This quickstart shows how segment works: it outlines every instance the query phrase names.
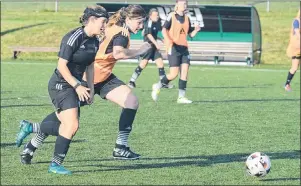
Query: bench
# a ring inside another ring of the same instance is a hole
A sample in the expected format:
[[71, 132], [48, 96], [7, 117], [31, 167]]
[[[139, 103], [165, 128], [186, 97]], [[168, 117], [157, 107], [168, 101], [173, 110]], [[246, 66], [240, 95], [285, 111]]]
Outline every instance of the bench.
[[[252, 56], [254, 52], [256, 52], [260, 53], [262, 51], [253, 51], [251, 42], [188, 42], [190, 54], [191, 54], [191, 60], [197, 61], [201, 61], [206, 57], [214, 61], [215, 64], [219, 64], [221, 61], [225, 61], [225, 59], [230, 58], [228, 59], [234, 58], [238, 60], [236, 61], [242, 62], [246, 62], [248, 66], [249, 65], [252, 65], [253, 61], [252, 60]], [[138, 48], [142, 41], [138, 40], [133, 40], [135, 41], [131, 41], [131, 48]], [[160, 48], [161, 46], [160, 50], [164, 59], [166, 59], [167, 58], [165, 48], [161, 42], [159, 42]]]
[[[191, 60], [197, 61], [201, 62], [204, 58], [208, 58], [216, 64], [218, 64], [228, 58], [231, 59], [236, 59], [240, 62], [246, 62], [248, 66], [253, 64], [252, 58], [253, 52], [252, 47], [252, 43], [246, 42], [189, 42], [189, 49], [191, 56]], [[17, 59], [18, 55], [22, 52], [58, 52], [60, 48], [56, 47], [33, 47], [15, 46], [10, 47], [13, 51], [13, 59]], [[132, 40], [130, 48], [134, 49], [138, 49], [140, 45], [144, 42], [140, 40]], [[162, 42], [158, 42], [161, 48], [160, 51], [164, 59], [167, 59], [166, 50], [165, 52], [165, 47]], [[256, 51], [260, 53], [262, 51]]]

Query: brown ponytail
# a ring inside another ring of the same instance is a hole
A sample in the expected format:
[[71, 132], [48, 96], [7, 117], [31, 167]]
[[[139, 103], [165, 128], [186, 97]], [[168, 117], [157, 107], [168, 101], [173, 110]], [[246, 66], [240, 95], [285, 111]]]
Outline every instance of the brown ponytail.
[[116, 24], [122, 24], [124, 23], [126, 18], [132, 18], [130, 19], [141, 18], [145, 18], [146, 16], [146, 14], [143, 8], [139, 5], [129, 5], [127, 8], [123, 7], [109, 18], [109, 20], [107, 26], [110, 27]]
[[118, 23], [126, 21], [125, 20], [126, 16], [125, 7], [122, 7], [121, 9], [116, 12], [116, 13], [111, 16], [110, 16], [107, 26], [110, 27]]

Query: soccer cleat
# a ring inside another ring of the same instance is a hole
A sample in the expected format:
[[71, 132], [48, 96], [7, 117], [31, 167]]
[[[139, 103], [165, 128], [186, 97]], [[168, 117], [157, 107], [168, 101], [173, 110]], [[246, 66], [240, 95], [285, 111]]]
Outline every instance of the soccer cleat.
[[68, 170], [61, 165], [59, 165], [55, 163], [52, 162], [49, 167], [48, 172], [49, 173], [61, 174], [66, 175], [71, 175], [72, 173], [72, 172]]
[[160, 88], [158, 88], [157, 82], [155, 85], [154, 83], [152, 87], [152, 91], [151, 95], [153, 100], [156, 101], [158, 100], [158, 96], [160, 92]]
[[32, 133], [32, 123], [28, 122], [30, 121], [22, 120], [20, 123], [20, 127], [19, 131], [17, 135], [16, 144], [17, 147], [20, 147], [24, 139], [31, 133]]
[[284, 91], [291, 92], [292, 90], [290, 84], [286, 84], [284, 88], [286, 90]]
[[126, 146], [119, 148], [114, 148], [113, 153], [113, 155], [114, 159], [125, 160], [135, 160], [140, 158], [140, 155], [135, 153], [132, 151], [131, 151], [129, 147], [124, 147]]
[[130, 89], [136, 88], [136, 86], [135, 82], [131, 81], [128, 83], [128, 87], [132, 88]]
[[28, 148], [27, 149], [25, 144], [24, 149], [21, 154], [20, 157], [21, 155], [21, 163], [24, 164], [31, 164], [31, 160], [33, 157], [33, 153], [35, 153]]
[[193, 102], [185, 97], [179, 97], [177, 101], [177, 103], [184, 104], [189, 104]]
[[163, 84], [162, 88], [170, 89], [174, 88], [174, 85], [173, 85], [169, 83], [170, 84], [164, 85]]

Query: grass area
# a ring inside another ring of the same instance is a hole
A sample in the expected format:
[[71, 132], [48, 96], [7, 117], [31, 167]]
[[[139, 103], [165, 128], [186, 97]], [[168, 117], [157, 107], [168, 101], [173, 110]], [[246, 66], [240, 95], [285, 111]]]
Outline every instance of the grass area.
[[[53, 12], [54, 8], [54, 2], [45, 2], [39, 3], [33, 2], [29, 3], [21, 2], [16, 3], [6, 2], [2, 2], [1, 11], [2, 11], [1, 28], [1, 33], [13, 29], [28, 26], [33, 26], [29, 28], [17, 31], [1, 36], [1, 59], [9, 59], [12, 55], [12, 51], [7, 47], [12, 45], [31, 46], [44, 46], [55, 47], [59, 46], [60, 41], [64, 34], [70, 30], [70, 29], [78, 26], [78, 19], [82, 12], [84, 6], [96, 3], [94, 2], [60, 2], [59, 11], [58, 13]], [[259, 12], [262, 27], [263, 43], [263, 50], [262, 63], [269, 64], [278, 64], [289, 65], [290, 61], [285, 53], [288, 41], [288, 35], [291, 23], [296, 14], [299, 2], [271, 2], [271, 11], [266, 13], [266, 4], [264, 3], [255, 5]], [[25, 53], [21, 55], [19, 60], [56, 60], [56, 53]], [[215, 1], [207, 3], [200, 1], [200, 4], [238, 4], [238, 0], [226, 3], [221, 1], [217, 2]], [[43, 25], [35, 26], [34, 25], [42, 23]], [[240, 2], [239, 4], [247, 4], [244, 2]], [[164, 2], [169, 2], [168, 0]]]
[[[48, 175], [47, 169], [52, 156], [55, 138], [51, 136], [37, 152], [31, 166], [22, 166], [19, 161], [19, 154], [21, 150], [14, 145], [15, 136], [18, 129], [18, 122], [23, 119], [29, 119], [33, 121], [41, 121], [45, 115], [53, 111], [47, 92], [47, 83], [56, 65], [50, 61], [10, 62], [6, 61], [1, 63], [1, 185], [71, 184], [78, 185], [82, 184], [127, 185], [133, 184], [176, 185], [191, 184], [200, 185], [205, 184], [216, 185], [220, 184], [233, 185], [300, 185], [300, 78], [300, 72], [296, 74], [292, 84], [293, 92], [285, 93], [282, 86], [287, 74], [287, 69], [276, 65], [272, 70], [269, 65], [255, 66], [255, 68], [229, 67], [192, 66], [187, 92], [189, 98], [195, 101], [192, 105], [176, 105], [177, 89], [163, 90], [160, 95], [158, 103], [154, 103], [150, 98], [151, 84], [158, 80], [158, 73], [153, 64], [146, 68], [137, 82], [138, 87], [134, 90], [140, 101], [140, 107], [134, 125], [134, 130], [130, 138], [130, 146], [144, 157], [139, 161], [115, 161], [110, 158], [117, 133], [120, 107], [96, 97], [94, 104], [81, 109], [80, 129], [75, 136], [64, 165], [75, 173], [71, 177]], [[256, 151], [266, 152], [270, 157], [272, 164], [271, 172], [264, 179], [259, 179], [246, 176], [244, 170], [244, 161], [249, 154]], [[127, 82], [136, 65], [118, 64], [114, 72], [120, 79]], [[172, 82], [177, 86], [177, 81]]]
[[[190, 105], [176, 105], [177, 89], [163, 90], [160, 95], [158, 103], [154, 103], [150, 96], [152, 83], [158, 81], [158, 73], [153, 64], [144, 70], [137, 83], [138, 88], [134, 90], [140, 101], [140, 107], [134, 125], [134, 130], [130, 138], [130, 146], [144, 157], [139, 161], [113, 161], [111, 155], [117, 133], [120, 107], [96, 97], [94, 104], [81, 109], [80, 129], [75, 136], [64, 165], [75, 173], [71, 177], [48, 175], [47, 169], [53, 153], [55, 138], [50, 136], [41, 149], [37, 150], [31, 166], [22, 166], [19, 161], [20, 148], [16, 148], [14, 143], [19, 120], [27, 119], [38, 122], [53, 110], [47, 91], [47, 83], [56, 65], [56, 53], [23, 53], [17, 61], [10, 60], [12, 53], [8, 46], [14, 45], [33, 46], [58, 46], [63, 35], [71, 29], [79, 25], [77, 21], [84, 7], [96, 2], [60, 2], [59, 12], [53, 12], [54, 2], [24, 3], [1, 2], [1, 39], [1, 185], [31, 185], [68, 184], [139, 185], [143, 184], [164, 185], [221, 185], [300, 185], [300, 72], [298, 71], [292, 83], [293, 92], [285, 93], [282, 87], [286, 77], [290, 61], [285, 54], [291, 22], [297, 12], [298, 2], [271, 2], [271, 12], [266, 12], [264, 3], [256, 5], [261, 21], [263, 40], [263, 52], [262, 63], [253, 67], [193, 66], [191, 68], [187, 91], [188, 97], [195, 101]], [[244, 169], [244, 162], [247, 156], [256, 151], [264, 152], [271, 157], [272, 165], [271, 171], [263, 180], [246, 176]], [[117, 64], [114, 73], [122, 80], [127, 82], [135, 68], [134, 64]], [[4, 34], [7, 31], [27, 26], [33, 27]], [[212, 3], [203, 1], [199, 4], [225, 4], [221, 1]], [[237, 4], [232, 1], [226, 4]], [[177, 86], [177, 81], [172, 82]]]

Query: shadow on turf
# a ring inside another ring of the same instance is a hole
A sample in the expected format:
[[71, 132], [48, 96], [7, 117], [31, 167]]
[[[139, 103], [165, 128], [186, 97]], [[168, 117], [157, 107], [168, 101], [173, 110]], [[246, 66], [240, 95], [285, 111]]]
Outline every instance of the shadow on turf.
[[44, 98], [48, 98], [48, 96], [28, 96], [24, 97], [15, 97], [1, 98], [1, 100], [14, 100], [29, 99], [37, 99]]
[[285, 101], [283, 102], [288, 101], [300, 101], [300, 99], [294, 99], [290, 98], [292, 99], [250, 99], [234, 100], [213, 100], [205, 101], [207, 100], [199, 101], [195, 101], [192, 103], [220, 103], [237, 102], [276, 102]]
[[[152, 160], [156, 161], [160, 160], [165, 161], [162, 163], [142, 163], [138, 160], [132, 162], [134, 163], [130, 165], [118, 166], [109, 166], [102, 164], [92, 164], [73, 166], [71, 167], [96, 167], [101, 169], [86, 170], [78, 171], [72, 171], [76, 173], [97, 172], [102, 171], [132, 170], [160, 168], [177, 167], [186, 166], [190, 166], [192, 165], [201, 167], [215, 165], [213, 164], [228, 163], [239, 162], [243, 163], [245, 161], [249, 154], [243, 153], [236, 153], [234, 154], [208, 155], [176, 157], [170, 157], [148, 158], [142, 158], [141, 161], [152, 161]], [[267, 153], [271, 159], [300, 159], [300, 150], [293, 150], [295, 151], [281, 152], [273, 152]], [[86, 160], [82, 160], [68, 161], [69, 162], [95, 162], [114, 161], [118, 161], [113, 159], [90, 159]], [[165, 162], [170, 160], [172, 162]]]
[[196, 88], [205, 89], [242, 89], [247, 88], [245, 89], [250, 88], [267, 88], [273, 85], [274, 84], [261, 84], [263, 85], [258, 85], [242, 86], [211, 86], [213, 87], [205, 86], [195, 87], [191, 86], [193, 87], [188, 87], [188, 89], [192, 88], [192, 89]]
[[21, 30], [22, 30], [34, 27], [48, 24], [53, 23], [51, 22], [47, 22], [45, 23], [41, 23], [30, 25], [25, 26], [17, 28], [11, 29], [1, 32], [1, 36], [3, 36], [7, 34]]
[[299, 180], [300, 182], [301, 178], [276, 178], [274, 179], [263, 179], [259, 181], [290, 181]]
[[44, 106], [48, 106], [51, 104], [27, 104], [25, 105], [1, 105], [1, 108], [9, 108], [24, 107], [35, 107]]
[[12, 93], [14, 91], [1, 91], [0, 94]]
[[[16, 147], [16, 143], [1, 143], [1, 148], [12, 147]], [[79, 139], [77, 140], [73, 140], [72, 143], [80, 143], [88, 141], [84, 139]], [[54, 145], [55, 141], [46, 141], [42, 143], [44, 144], [53, 143]]]

